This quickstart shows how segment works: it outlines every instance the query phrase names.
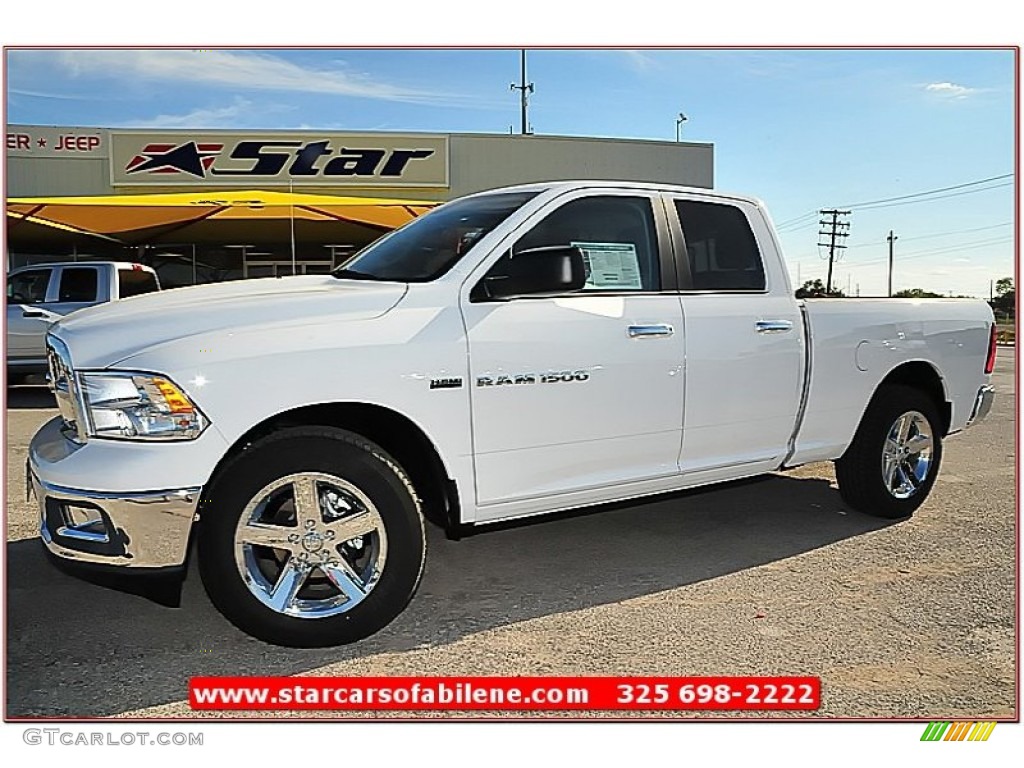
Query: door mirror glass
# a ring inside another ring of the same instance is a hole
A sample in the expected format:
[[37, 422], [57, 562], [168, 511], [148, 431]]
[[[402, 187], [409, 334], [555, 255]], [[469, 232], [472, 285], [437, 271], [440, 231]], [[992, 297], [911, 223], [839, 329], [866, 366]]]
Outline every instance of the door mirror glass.
[[480, 298], [505, 299], [516, 297], [570, 293], [582, 289], [587, 278], [582, 251], [578, 246], [559, 245], [530, 248], [507, 254], [501, 259], [502, 269], [492, 271], [481, 284], [484, 295]]

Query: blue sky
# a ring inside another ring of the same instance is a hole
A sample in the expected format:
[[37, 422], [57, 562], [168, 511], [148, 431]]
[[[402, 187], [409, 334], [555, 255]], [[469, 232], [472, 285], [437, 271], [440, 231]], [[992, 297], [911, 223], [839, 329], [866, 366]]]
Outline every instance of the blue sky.
[[[897, 233], [895, 286], [987, 296], [990, 280], [1013, 274], [1014, 195], [1008, 174], [1014, 173], [1014, 54], [1007, 50], [827, 50], [543, 49], [529, 51], [529, 77], [536, 85], [529, 117], [536, 133], [674, 140], [676, 114], [684, 111], [683, 139], [715, 143], [717, 188], [762, 197], [775, 217], [794, 280], [825, 276], [817, 244], [815, 209], [886, 199], [988, 179], [996, 180], [925, 197], [853, 209], [848, 249], [834, 272], [837, 285], [869, 296], [885, 293], [888, 232]], [[519, 75], [517, 49], [367, 50], [90, 50], [7, 50], [8, 123], [169, 128], [307, 128], [356, 130], [508, 132], [518, 121], [518, 99], [508, 86]]]

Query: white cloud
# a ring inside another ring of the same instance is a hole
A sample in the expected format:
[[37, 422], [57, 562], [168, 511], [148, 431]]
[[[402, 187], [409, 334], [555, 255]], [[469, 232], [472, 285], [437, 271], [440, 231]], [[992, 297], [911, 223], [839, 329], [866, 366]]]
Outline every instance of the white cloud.
[[[253, 103], [248, 100], [236, 97], [233, 103], [226, 106], [210, 108], [198, 108], [184, 114], [173, 115], [163, 114], [150, 118], [130, 121], [125, 123], [125, 127], [138, 128], [205, 128], [238, 127], [244, 116], [253, 112]], [[264, 114], [269, 110], [262, 108], [258, 111]]]
[[980, 90], [949, 82], [938, 82], [936, 83], [929, 83], [923, 87], [926, 91], [948, 99], [963, 99], [980, 92]]
[[177, 81], [219, 87], [316, 93], [415, 103], [424, 103], [450, 100], [453, 96], [405, 88], [378, 80], [367, 75], [338, 68], [320, 69], [302, 66], [273, 54], [222, 50], [181, 50], [161, 49], [123, 50], [66, 50], [58, 54], [58, 64], [74, 75], [106, 76], [166, 81]]
[[89, 96], [32, 90], [21, 89], [17, 88], [9, 88], [8, 93], [13, 96], [21, 96], [42, 99], [62, 100], [83, 101], [90, 101], [94, 98]]
[[628, 66], [636, 72], [646, 72], [656, 67], [657, 63], [654, 57], [642, 51], [629, 49], [631, 50], [622, 50], [621, 53], [626, 59]]

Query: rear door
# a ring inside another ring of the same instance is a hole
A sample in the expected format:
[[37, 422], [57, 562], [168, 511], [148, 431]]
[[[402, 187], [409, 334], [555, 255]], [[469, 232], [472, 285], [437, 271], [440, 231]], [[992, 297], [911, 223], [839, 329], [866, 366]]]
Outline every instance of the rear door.
[[763, 253], [758, 243], [773, 243], [767, 223], [757, 207], [744, 201], [710, 201], [680, 195], [666, 195], [680, 276], [686, 332], [686, 366], [687, 388], [680, 466], [684, 473], [724, 470], [723, 476], [740, 475], [776, 467], [785, 454], [796, 420], [802, 381], [804, 346], [800, 313], [776, 251]]
[[[677, 474], [683, 399], [683, 354], [682, 319], [663, 208], [658, 197], [639, 192], [588, 191], [561, 197], [556, 207], [537, 218], [484, 275], [472, 278], [473, 290], [462, 302], [469, 343], [474, 453], [480, 520], [503, 516], [509, 509], [487, 513], [487, 506], [597, 489]], [[485, 293], [488, 280], [501, 280], [509, 260], [521, 249], [572, 244], [579, 246], [587, 258], [589, 273], [587, 288], [574, 294], [490, 300]]]

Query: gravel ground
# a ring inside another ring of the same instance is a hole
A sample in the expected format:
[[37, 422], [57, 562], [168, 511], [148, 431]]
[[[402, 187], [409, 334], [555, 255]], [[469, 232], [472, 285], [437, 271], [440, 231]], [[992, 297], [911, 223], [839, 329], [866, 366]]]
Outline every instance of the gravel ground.
[[997, 402], [987, 421], [947, 442], [943, 468], [931, 498], [912, 519], [892, 524], [846, 511], [835, 489], [831, 464], [815, 464], [764, 479], [495, 531], [452, 543], [431, 529], [426, 575], [415, 601], [388, 629], [354, 647], [300, 652], [262, 644], [233, 629], [210, 605], [194, 572], [188, 575], [180, 607], [69, 577], [48, 564], [35, 537], [35, 512], [23, 498], [25, 450], [31, 433], [56, 412], [46, 390], [26, 386], [8, 390], [7, 479], [7, 717], [200, 717], [185, 702], [190, 675], [814, 675], [822, 678], [822, 717], [973, 719], [1016, 717], [1014, 353], [1003, 347], [995, 378]]

